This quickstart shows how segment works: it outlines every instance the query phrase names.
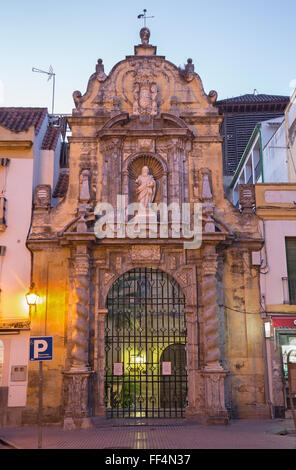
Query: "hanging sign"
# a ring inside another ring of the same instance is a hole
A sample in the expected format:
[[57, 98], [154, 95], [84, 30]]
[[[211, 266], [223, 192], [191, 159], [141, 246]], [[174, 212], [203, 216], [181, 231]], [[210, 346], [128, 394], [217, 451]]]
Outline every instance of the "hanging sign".
[[273, 316], [272, 319], [274, 328], [296, 328], [296, 317], [294, 316]]
[[162, 375], [171, 375], [172, 373], [171, 366], [171, 362], [162, 362]]

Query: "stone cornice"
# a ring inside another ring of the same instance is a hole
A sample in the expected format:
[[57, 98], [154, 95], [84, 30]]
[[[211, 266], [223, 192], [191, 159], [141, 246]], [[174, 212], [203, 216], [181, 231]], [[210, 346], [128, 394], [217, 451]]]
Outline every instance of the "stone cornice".
[[265, 219], [266, 220], [296, 220], [296, 207], [291, 205], [291, 207], [286, 207], [288, 206], [283, 204], [282, 208], [281, 206], [276, 208], [271, 206], [269, 207], [257, 207], [256, 210], [257, 215]]
[[191, 115], [182, 114], [181, 112], [180, 116], [184, 121], [187, 125], [198, 124], [215, 124], [220, 125], [223, 121], [224, 117], [216, 114], [210, 115], [212, 114], [200, 115]]
[[109, 114], [108, 116], [73, 116], [67, 117], [67, 120], [71, 129], [72, 129], [72, 126], [101, 126], [110, 118]]
[[150, 137], [161, 137], [165, 136], [174, 137], [178, 137], [182, 136], [191, 137], [192, 135], [191, 131], [186, 128], [173, 128], [151, 129], [128, 129], [113, 128], [109, 129], [101, 129], [97, 134], [98, 138], [111, 137], [141, 137], [145, 136]]
[[288, 314], [295, 315], [296, 313], [296, 305], [280, 304], [272, 304], [274, 305], [269, 304], [271, 305], [266, 305], [266, 313], [269, 314], [278, 314], [276, 315], [283, 314]]
[[0, 151], [3, 150], [25, 150], [29, 149], [33, 146], [33, 142], [30, 140], [19, 140], [10, 141], [0, 140]]

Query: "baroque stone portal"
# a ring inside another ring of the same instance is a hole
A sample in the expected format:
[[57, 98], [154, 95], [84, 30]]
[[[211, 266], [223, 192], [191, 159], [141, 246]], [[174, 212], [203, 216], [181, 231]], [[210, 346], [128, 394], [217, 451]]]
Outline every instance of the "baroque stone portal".
[[[66, 427], [85, 427], [90, 425], [94, 416], [116, 415], [117, 410], [136, 410], [140, 418], [158, 414], [191, 417], [202, 422], [226, 423], [229, 417], [269, 417], [265, 386], [261, 315], [260, 311], [258, 270], [252, 263], [252, 252], [262, 249], [257, 216], [250, 209], [249, 195], [242, 214], [224, 195], [220, 128], [223, 118], [215, 106], [216, 92], [206, 93], [190, 59], [183, 70], [156, 53], [156, 47], [149, 44], [149, 30], [141, 31], [142, 44], [135, 46], [135, 53], [115, 65], [107, 77], [100, 59], [89, 80], [85, 94], [74, 92], [75, 109], [67, 119], [72, 133], [69, 137], [69, 186], [63, 199], [54, 207], [50, 206], [50, 188], [36, 188], [32, 225], [27, 245], [33, 253], [33, 280], [40, 296], [47, 299], [38, 306], [38, 315], [32, 317], [31, 334], [40, 335], [40, 325], [47, 325], [47, 333], [54, 337], [55, 356], [44, 372], [47, 392], [44, 398], [45, 417], [53, 422], [63, 421]], [[126, 232], [120, 238], [120, 217], [116, 219], [113, 235], [97, 240], [94, 229], [98, 216], [95, 209], [101, 201], [117, 209], [117, 195], [124, 195], [127, 203], [141, 202], [146, 210], [152, 202], [181, 207], [183, 203], [190, 203], [192, 220], [194, 204], [202, 204], [202, 246], [194, 249], [185, 248], [185, 236], [174, 236], [170, 217], [167, 237], [160, 235], [161, 220], [150, 238], [148, 231], [139, 231], [143, 238], [131, 238]], [[27, 417], [38, 416], [38, 399], [36, 369], [30, 363]], [[149, 371], [153, 379], [146, 387]]]

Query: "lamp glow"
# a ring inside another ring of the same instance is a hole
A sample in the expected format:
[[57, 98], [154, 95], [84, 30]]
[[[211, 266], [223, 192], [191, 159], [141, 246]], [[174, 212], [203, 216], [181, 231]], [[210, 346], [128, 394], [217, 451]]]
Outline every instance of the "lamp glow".
[[34, 289], [34, 284], [33, 282], [28, 293], [26, 294], [25, 295], [27, 303], [29, 307], [32, 306], [36, 306], [39, 296], [35, 290]]

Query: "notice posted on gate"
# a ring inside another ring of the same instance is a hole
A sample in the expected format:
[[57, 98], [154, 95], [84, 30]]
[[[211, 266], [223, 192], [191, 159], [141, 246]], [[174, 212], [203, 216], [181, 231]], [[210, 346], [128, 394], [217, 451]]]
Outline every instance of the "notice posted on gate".
[[123, 363], [121, 362], [117, 362], [119, 363], [114, 363], [113, 366], [113, 375], [116, 376], [122, 376], [123, 374]]

